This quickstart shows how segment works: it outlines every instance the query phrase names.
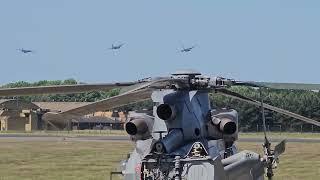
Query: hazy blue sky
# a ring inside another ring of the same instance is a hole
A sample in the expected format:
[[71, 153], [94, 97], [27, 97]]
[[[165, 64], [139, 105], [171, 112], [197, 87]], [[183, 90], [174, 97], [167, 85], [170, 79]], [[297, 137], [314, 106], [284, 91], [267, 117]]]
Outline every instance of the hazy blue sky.
[[[209, 0], [205, 1], [145, 0], [50, 0], [0, 0], [0, 84], [19, 80], [34, 81], [44, 79], [59, 79], [74, 78], [81, 81], [90, 82], [126, 81], [151, 76], [167, 75], [177, 69], [190, 68], [196, 69], [210, 75], [220, 75], [243, 80], [251, 80], [320, 83], [320, 8], [320, 0], [271, 0], [265, 1], [249, 0], [220, 1]], [[187, 53], [177, 53], [182, 44], [188, 46], [197, 45], [193, 52]], [[112, 43], [126, 43], [120, 51], [115, 52], [108, 50]], [[24, 54], [17, 52], [17, 48], [35, 49], [36, 54]]]

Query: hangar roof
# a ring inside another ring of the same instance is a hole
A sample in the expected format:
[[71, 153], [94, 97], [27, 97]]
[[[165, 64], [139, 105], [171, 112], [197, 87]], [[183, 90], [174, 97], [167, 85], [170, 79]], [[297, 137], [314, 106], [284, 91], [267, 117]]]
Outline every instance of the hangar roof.
[[0, 99], [0, 109], [16, 110], [31, 109], [39, 109], [39, 106], [31, 102], [27, 102], [13, 99]]
[[59, 111], [57, 112], [63, 111], [67, 111], [71, 109], [72, 109], [85, 105], [89, 104], [89, 102], [32, 102], [41, 108], [42, 109], [49, 109], [51, 111]]

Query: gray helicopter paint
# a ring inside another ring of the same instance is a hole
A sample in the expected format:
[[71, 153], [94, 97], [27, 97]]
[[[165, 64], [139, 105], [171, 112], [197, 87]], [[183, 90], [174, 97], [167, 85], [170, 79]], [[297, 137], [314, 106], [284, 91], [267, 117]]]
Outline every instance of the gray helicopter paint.
[[[154, 90], [151, 96], [154, 103], [154, 107], [153, 111], [154, 117], [152, 129], [152, 139], [142, 140], [137, 140], [135, 149], [131, 154], [124, 167], [122, 167], [125, 180], [141, 179], [140, 175], [151, 177], [153, 172], [163, 172], [167, 171], [168, 167], [158, 166], [153, 166], [152, 163], [156, 163], [160, 160], [153, 156], [153, 144], [158, 141], [163, 143], [169, 155], [182, 158], [178, 163], [171, 159], [164, 159], [165, 162], [171, 161], [176, 166], [181, 167], [180, 178], [184, 178], [192, 180], [203, 179], [236, 180], [244, 180], [251, 179], [258, 180], [263, 179], [263, 175], [264, 167], [261, 162], [258, 154], [248, 151], [237, 153], [237, 149], [234, 143], [231, 147], [232, 154], [229, 158], [224, 158], [226, 149], [224, 137], [217, 139], [210, 139], [207, 126], [210, 120], [211, 110], [208, 94], [208, 91], [202, 90], [193, 91], [181, 90], [176, 91], [171, 89], [167, 90]], [[174, 119], [164, 121], [157, 116], [157, 107], [162, 104], [169, 104], [175, 111], [175, 115]], [[205, 148], [207, 155], [203, 157], [191, 158], [188, 155], [196, 142], [201, 143]], [[173, 168], [165, 175], [160, 173], [162, 177], [177, 179], [177, 168]], [[229, 116], [234, 118], [237, 124], [237, 111], [226, 111], [219, 114], [222, 116]], [[154, 133], [157, 131], [169, 131], [161, 140], [159, 133]], [[237, 133], [230, 135], [235, 141], [237, 138]], [[151, 165], [149, 168], [142, 170], [142, 166], [144, 167]]]
[[[206, 136], [205, 123], [208, 121], [206, 117], [210, 109], [210, 105], [208, 96], [208, 92], [202, 91], [185, 91], [163, 90], [157, 90], [152, 93], [151, 99], [156, 103], [154, 109], [155, 119], [153, 131], [167, 131], [167, 129], [179, 129], [181, 128], [183, 132], [184, 140], [198, 139]], [[165, 122], [156, 115], [156, 109], [158, 105], [164, 103], [173, 105], [177, 113], [175, 120], [170, 120]], [[195, 133], [196, 128], [201, 132], [197, 136]]]
[[[174, 90], [156, 90], [152, 93], [151, 97], [152, 101], [153, 101], [155, 106], [153, 108], [154, 120], [153, 130], [152, 132], [160, 131], [164, 131], [167, 132], [167, 128], [165, 122], [156, 115], [157, 113], [156, 114], [157, 107], [159, 104], [163, 104], [163, 97], [168, 94], [174, 92]], [[154, 139], [158, 139], [160, 138], [158, 133], [153, 133], [152, 135]], [[166, 135], [166, 133], [163, 134]]]
[[249, 151], [245, 150], [241, 152], [227, 158], [221, 161], [224, 166], [224, 169], [227, 175], [228, 179], [263, 179], [264, 169], [263, 164], [260, 160], [260, 155], [256, 153]]
[[226, 174], [224, 173], [218, 173], [220, 172], [224, 172], [223, 166], [222, 166], [220, 157], [216, 157], [211, 159], [209, 158], [202, 161], [196, 161], [192, 159], [189, 159], [189, 163], [188, 161], [183, 167], [182, 177], [183, 176], [187, 178], [185, 179], [189, 179], [196, 180], [194, 179], [201, 180], [211, 180], [215, 179], [220, 180], [227, 180]]
[[[216, 140], [209, 140], [208, 143], [208, 151], [210, 156], [213, 157], [219, 156], [222, 157], [224, 156], [225, 148], [225, 141], [223, 139], [220, 139]], [[231, 146], [233, 154], [236, 154], [238, 151], [236, 146], [234, 145]]]
[[140, 169], [139, 164], [141, 164], [141, 160], [149, 153], [150, 153], [150, 148], [153, 141], [153, 139], [148, 139], [146, 140], [138, 140], [134, 143], [136, 143], [136, 146], [132, 153], [130, 154], [130, 158], [128, 158], [127, 162], [124, 163], [126, 164], [121, 164], [122, 173], [125, 175], [124, 178], [126, 180], [132, 180], [139, 179], [140, 174], [137, 174], [137, 169]]
[[[161, 141], [165, 142], [165, 146], [169, 146], [168, 151], [169, 149], [170, 154], [178, 155], [181, 157], [186, 157], [195, 141], [201, 142], [208, 151], [208, 155], [207, 159], [188, 159], [184, 159], [181, 175], [189, 179], [222, 179], [220, 180], [229, 179], [263, 179], [260, 175], [253, 178], [251, 170], [256, 167], [259, 161], [256, 159], [246, 159], [246, 153], [238, 153], [236, 157], [231, 156], [227, 166], [223, 167], [221, 159], [223, 157], [225, 149], [224, 139], [212, 140], [207, 140], [208, 133], [205, 127], [208, 122], [208, 113], [210, 110], [210, 105], [207, 91], [185, 91], [163, 90], [155, 90], [151, 97], [154, 103], [154, 116], [153, 132], [158, 131], [170, 131]], [[137, 173], [136, 165], [141, 163], [143, 158], [151, 151], [152, 143], [159, 140], [159, 133], [153, 133], [153, 140], [138, 140], [136, 143], [136, 147], [128, 160], [124, 169], [125, 179], [138, 179], [140, 174]], [[176, 116], [174, 120], [164, 121], [158, 117], [156, 111], [158, 106], [164, 103], [172, 105], [176, 111]], [[238, 152], [234, 144], [231, 149], [234, 155]], [[201, 131], [198, 135], [194, 132], [197, 127]], [[229, 114], [232, 116], [237, 117], [232, 110]], [[239, 172], [243, 173], [239, 177]], [[168, 173], [173, 177], [172, 173]], [[228, 112], [224, 113], [228, 115]]]
[[[206, 125], [209, 121], [208, 114], [211, 110], [207, 91], [185, 91], [163, 90], [157, 90], [152, 93], [152, 99], [154, 102], [154, 118], [152, 131], [170, 131], [163, 139], [159, 139], [159, 133], [153, 133], [152, 139], [141, 140], [137, 140], [135, 150], [131, 153], [130, 157], [121, 169], [125, 179], [130, 180], [140, 179], [140, 176], [150, 175], [150, 171], [141, 170], [143, 164], [145, 160], [152, 162], [156, 162], [159, 160], [146, 158], [152, 150], [153, 144], [157, 141], [162, 141], [167, 150], [170, 155], [181, 157], [181, 173], [179, 176], [190, 180], [205, 179], [210, 180], [214, 179], [225, 180], [245, 180], [250, 179], [259, 180], [263, 179], [264, 167], [258, 154], [248, 151], [237, 153], [237, 147], [233, 144], [231, 148], [232, 154], [230, 157], [223, 159], [225, 152], [225, 139], [212, 140], [208, 139], [208, 133], [206, 129]], [[157, 107], [164, 103], [173, 106], [177, 114], [174, 119], [165, 121], [161, 119], [157, 116]], [[190, 158], [187, 156], [190, 152], [195, 142], [201, 142], [205, 148], [208, 155], [204, 157], [194, 158]], [[234, 117], [237, 122], [237, 114], [235, 110], [223, 111], [217, 116], [227, 116]], [[172, 179], [177, 177], [174, 168], [166, 175]], [[159, 171], [165, 171], [166, 167], [159, 167], [152, 170]], [[198, 135], [194, 132], [197, 127], [201, 131]], [[237, 137], [237, 133], [230, 136]], [[164, 178], [162, 173], [160, 177]], [[148, 117], [148, 122], [151, 122]]]

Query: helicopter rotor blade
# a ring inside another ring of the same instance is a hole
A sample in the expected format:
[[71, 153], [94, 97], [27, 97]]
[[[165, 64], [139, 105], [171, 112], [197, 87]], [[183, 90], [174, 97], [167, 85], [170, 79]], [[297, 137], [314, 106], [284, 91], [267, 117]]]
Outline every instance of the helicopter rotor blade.
[[[264, 108], [277, 112], [302, 121], [318, 126], [320, 126], [320, 122], [306, 117], [300, 115], [274, 106], [267, 104], [263, 103]], [[226, 89], [216, 89], [216, 92], [220, 93], [226, 96], [230, 97], [234, 99], [239, 99], [237, 100], [243, 101], [256, 106], [261, 107], [261, 102], [257, 101], [247, 97], [243, 96], [242, 95], [235, 92], [230, 91]]]
[[280, 83], [262, 82], [255, 82], [255, 84], [261, 86], [276, 89], [283, 89], [300, 90], [308, 90], [319, 91], [320, 89], [320, 84], [314, 84], [296, 83]]
[[122, 83], [114, 83], [94, 84], [84, 84], [66, 85], [46, 86], [31, 87], [13, 88], [4, 88], [0, 89], [0, 97], [5, 96], [22, 96], [33, 95], [54, 94], [67, 94], [78, 93], [94, 91], [103, 91], [110, 90], [115, 88], [119, 88], [133, 85], [139, 83], [137, 82], [124, 82]]
[[68, 118], [73, 118], [89, 114], [93, 112], [100, 111], [110, 110], [118, 107], [143, 101], [147, 100], [151, 98], [152, 90], [152, 86], [154, 85], [158, 85], [158, 84], [162, 85], [163, 81], [165, 83], [169, 80], [165, 78], [163, 79], [158, 79], [148, 82], [144, 82], [139, 85], [140, 86], [133, 85], [135, 86], [128, 89], [128, 90], [117, 96], [112, 97], [95, 102], [85, 105], [66, 111], [58, 113], [49, 112], [49, 113], [44, 114], [44, 118], [49, 120], [52, 121], [63, 121]]
[[89, 112], [94, 112], [99, 111], [108, 110], [125, 105], [142, 101], [149, 99], [153, 90], [146, 88], [148, 89], [144, 89], [130, 92], [116, 96], [106, 99], [95, 102], [73, 109], [60, 113], [63, 114], [70, 114], [79, 116], [80, 115], [85, 115], [91, 113]]
[[269, 143], [268, 138], [267, 140], [266, 127], [266, 122], [265, 117], [264, 106], [263, 99], [264, 101], [263, 94], [261, 88], [259, 88], [260, 102], [261, 114], [263, 123], [263, 127], [265, 140], [265, 144]]
[[307, 90], [316, 91], [320, 91], [320, 84], [315, 84], [297, 83], [281, 83], [267, 82], [263, 82], [245, 81], [236, 81], [232, 84], [235, 85], [243, 86], [258, 87], [264, 87], [274, 89], [280, 89], [299, 90]]
[[110, 110], [118, 107], [143, 101], [150, 99], [151, 94], [152, 90], [148, 88], [144, 89], [142, 89], [122, 94], [105, 99], [85, 105], [66, 111], [59, 113], [57, 113], [49, 112], [43, 115], [44, 119], [46, 119], [52, 122], [57, 121], [55, 122], [59, 121], [63, 122], [68, 118], [74, 118], [89, 114], [94, 112]]

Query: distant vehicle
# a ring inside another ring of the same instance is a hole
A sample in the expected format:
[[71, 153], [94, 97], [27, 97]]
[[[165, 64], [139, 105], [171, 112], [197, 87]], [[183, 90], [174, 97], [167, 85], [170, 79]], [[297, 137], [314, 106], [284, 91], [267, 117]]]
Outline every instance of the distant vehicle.
[[22, 49], [16, 49], [19, 51], [26, 54], [29, 53], [34, 53], [34, 51], [33, 50], [29, 50], [21, 48]]
[[108, 49], [114, 50], [117, 50], [121, 48], [124, 44], [123, 42], [122, 44], [116, 45], [112, 44], [112, 47]]
[[189, 52], [194, 48], [196, 47], [194, 46], [190, 47], [186, 48], [185, 49], [183, 45], [182, 48], [180, 51], [181, 52]]

